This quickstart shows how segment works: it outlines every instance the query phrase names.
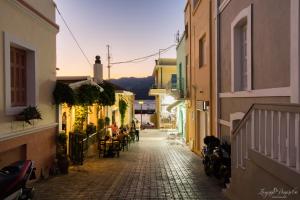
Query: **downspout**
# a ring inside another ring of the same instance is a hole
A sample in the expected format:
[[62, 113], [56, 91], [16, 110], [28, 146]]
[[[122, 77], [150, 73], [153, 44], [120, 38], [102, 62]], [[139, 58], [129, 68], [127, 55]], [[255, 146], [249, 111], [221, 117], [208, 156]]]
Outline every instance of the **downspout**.
[[163, 88], [163, 70], [161, 66], [160, 70], [161, 68], [161, 78], [160, 76], [161, 80], [161, 88]]
[[[190, 79], [189, 82], [190, 82], [189, 86], [190, 92], [191, 94], [192, 90], [192, 71], [191, 73], [192, 69], [191, 71], [192, 67], [192, 61], [191, 56], [192, 58], [191, 52], [192, 48], [191, 46], [192, 42], [191, 38], [192, 32], [191, 33], [192, 28], [190, 27], [192, 27], [191, 8], [191, 4], [189, 4], [189, 23], [190, 21], [189, 28], [189, 37], [188, 35], [189, 41], [189, 67], [190, 65], [189, 69], [190, 77], [189, 75]], [[191, 98], [192, 98], [192, 96], [190, 93]]]
[[[209, 126], [210, 133], [208, 133], [210, 135], [212, 135], [213, 116], [211, 113], [212, 108], [211, 103], [212, 105], [212, 93], [213, 95], [212, 89], [213, 91], [212, 84], [212, 51], [212, 1], [210, 0], [209, 3], [209, 49], [210, 47], [209, 54], [209, 60], [210, 64], [209, 67], [210, 78], [209, 83], [210, 87], [209, 94], [209, 110], [210, 116], [209, 114], [210, 122]], [[206, 135], [207, 133], [207, 131], [206, 130]]]
[[215, 95], [216, 103], [215, 116], [216, 118], [215, 129], [217, 132], [217, 137], [219, 137], [221, 136], [219, 123], [220, 115], [220, 104], [219, 100], [220, 82], [219, 78], [220, 64], [220, 18], [219, 7], [220, 3], [219, 0], [215, 0], [215, 88]]
[[[192, 52], [191, 54], [192, 48], [192, 15], [191, 2], [189, 5], [189, 23], [190, 21], [189, 28], [189, 63], [190, 69], [189, 67], [190, 78], [189, 83], [190, 81], [190, 96], [191, 104], [192, 104], [192, 98], [193, 100], [192, 91], [194, 89], [192, 85]], [[196, 101], [195, 99], [194, 105], [195, 106], [191, 105], [192, 111], [192, 114], [191, 121], [194, 120], [194, 127], [193, 138], [192, 151], [195, 151], [195, 147], [196, 133], [196, 113]], [[196, 91], [195, 92], [196, 94]], [[191, 137], [191, 134], [190, 135]]]

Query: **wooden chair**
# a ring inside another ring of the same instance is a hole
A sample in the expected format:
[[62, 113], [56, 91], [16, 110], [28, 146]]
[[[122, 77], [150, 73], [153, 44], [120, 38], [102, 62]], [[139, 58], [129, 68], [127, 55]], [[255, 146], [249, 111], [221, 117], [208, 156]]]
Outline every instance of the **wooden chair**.
[[124, 152], [125, 148], [128, 152], [129, 138], [127, 135], [125, 135], [122, 140], [122, 149]]
[[103, 139], [99, 139], [98, 142], [99, 157], [100, 159], [101, 155], [103, 155], [103, 158], [105, 156], [106, 152], [106, 141]]
[[112, 145], [113, 151], [117, 156], [118, 157], [119, 157], [119, 153], [121, 149], [120, 140], [116, 139], [113, 139], [112, 141]]

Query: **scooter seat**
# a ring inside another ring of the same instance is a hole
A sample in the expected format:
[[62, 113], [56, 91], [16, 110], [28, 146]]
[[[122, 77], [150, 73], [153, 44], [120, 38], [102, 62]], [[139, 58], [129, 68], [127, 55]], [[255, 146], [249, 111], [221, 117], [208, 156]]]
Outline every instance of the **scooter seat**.
[[26, 173], [32, 163], [28, 160], [24, 161], [18, 161], [8, 166], [1, 169], [0, 172], [0, 189], [1, 187], [0, 194], [0, 199], [4, 196], [8, 194], [16, 191], [22, 187], [25, 182], [26, 178]]

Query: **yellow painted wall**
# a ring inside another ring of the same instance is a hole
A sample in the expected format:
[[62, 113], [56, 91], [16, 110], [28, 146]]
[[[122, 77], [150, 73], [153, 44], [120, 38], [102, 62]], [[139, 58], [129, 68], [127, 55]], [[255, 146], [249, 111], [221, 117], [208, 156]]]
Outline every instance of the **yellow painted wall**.
[[53, 0], [23, 0], [28, 3], [34, 8], [40, 12], [44, 14], [43, 15], [52, 21], [55, 21], [55, 14], [52, 9], [48, 9], [50, 8], [53, 8], [54, 4]]
[[[209, 123], [208, 129], [208, 134], [216, 135], [216, 130], [214, 125], [217, 121], [215, 114], [216, 103], [214, 96], [215, 86], [213, 82], [214, 58], [214, 27], [212, 19], [213, 19], [213, 12], [214, 6], [212, 1], [199, 1], [198, 5], [194, 7], [191, 0], [189, 0], [185, 9], [185, 24], [188, 25], [188, 35], [186, 39], [186, 53], [188, 56], [187, 74], [188, 82], [188, 96], [189, 106], [187, 114], [188, 124], [188, 129], [190, 142], [194, 141], [193, 147], [195, 147], [196, 134], [203, 133], [203, 121], [200, 122], [205, 115], [202, 113], [197, 116], [196, 101], [209, 101], [210, 105], [209, 115], [207, 113]], [[199, 66], [199, 41], [205, 36], [205, 58], [206, 62], [203, 66]], [[199, 138], [202, 145], [203, 134]], [[200, 151], [202, 146], [201, 144]], [[199, 153], [198, 149], [197, 153]]]
[[[162, 88], [166, 88], [168, 84], [171, 80], [171, 75], [173, 74], [177, 74], [176, 67], [176, 65], [172, 66], [165, 66], [159, 67], [155, 70], [159, 73], [156, 73], [156, 75], [155, 79], [157, 79], [158, 87], [161, 87], [161, 83], [162, 84]], [[162, 77], [161, 74], [161, 69], [162, 71]]]
[[[3, 34], [4, 32], [10, 36], [15, 38], [35, 48], [36, 52], [36, 60], [38, 91], [37, 90], [38, 98], [38, 107], [42, 115], [43, 120], [39, 120], [35, 123], [35, 127], [52, 124], [56, 122], [56, 107], [52, 104], [53, 100], [52, 93], [55, 85], [56, 77], [56, 35], [59, 30], [56, 29], [47, 22], [27, 9], [17, 4], [16, 1], [0, 1], [0, 35], [1, 33], [0, 42], [0, 88], [2, 88], [0, 91], [0, 137], [4, 134], [8, 134], [15, 131], [24, 129], [22, 122], [11, 122], [14, 120], [14, 116], [8, 115], [5, 112], [5, 94], [3, 88], [5, 88], [4, 77], [4, 45]], [[52, 19], [55, 14], [54, 6], [47, 6], [47, 15], [52, 15]], [[41, 2], [37, 0], [32, 0], [29, 2]], [[33, 127], [24, 127], [28, 129]], [[40, 11], [43, 12], [44, 8]]]
[[120, 93], [116, 93], [116, 102], [114, 106], [111, 107], [116, 111], [115, 114], [115, 118], [117, 126], [120, 127], [121, 125], [121, 118], [119, 110], [119, 101], [120, 99], [124, 99], [127, 103], [128, 106], [127, 107], [125, 115], [124, 124], [125, 126], [128, 125], [130, 126], [133, 119], [134, 113], [134, 97], [133, 93], [129, 92], [124, 92]]

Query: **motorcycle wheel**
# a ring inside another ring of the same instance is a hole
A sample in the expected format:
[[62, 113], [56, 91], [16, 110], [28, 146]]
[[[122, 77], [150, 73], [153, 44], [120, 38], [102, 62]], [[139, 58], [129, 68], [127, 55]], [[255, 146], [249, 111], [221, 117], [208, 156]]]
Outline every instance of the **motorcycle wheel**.
[[30, 187], [32, 188], [27, 188], [23, 189], [23, 192], [20, 198], [18, 199], [23, 200], [32, 200], [34, 196], [34, 191], [35, 191], [34, 187]]

